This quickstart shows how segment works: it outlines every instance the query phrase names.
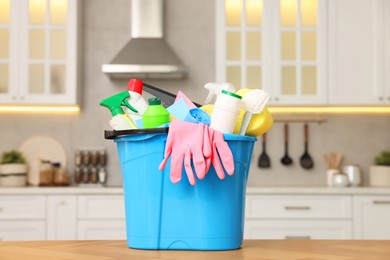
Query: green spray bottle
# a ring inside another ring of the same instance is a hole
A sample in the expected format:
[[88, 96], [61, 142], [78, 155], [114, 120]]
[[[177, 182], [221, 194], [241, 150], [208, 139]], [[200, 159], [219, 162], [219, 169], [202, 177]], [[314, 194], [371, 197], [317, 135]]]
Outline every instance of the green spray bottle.
[[137, 128], [133, 121], [129, 118], [127, 114], [125, 114], [121, 106], [125, 106], [136, 113], [139, 112], [131, 106], [127, 100], [130, 96], [129, 91], [125, 91], [112, 96], [105, 99], [100, 102], [100, 105], [108, 108], [112, 114], [112, 118], [110, 121], [110, 126], [115, 130], [122, 130], [133, 129]]

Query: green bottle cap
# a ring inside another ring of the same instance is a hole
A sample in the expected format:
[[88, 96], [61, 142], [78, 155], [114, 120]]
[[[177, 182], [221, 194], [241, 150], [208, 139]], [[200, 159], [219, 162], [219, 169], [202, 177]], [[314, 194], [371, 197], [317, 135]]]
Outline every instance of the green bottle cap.
[[157, 98], [149, 98], [148, 101], [149, 105], [161, 105], [161, 100]]

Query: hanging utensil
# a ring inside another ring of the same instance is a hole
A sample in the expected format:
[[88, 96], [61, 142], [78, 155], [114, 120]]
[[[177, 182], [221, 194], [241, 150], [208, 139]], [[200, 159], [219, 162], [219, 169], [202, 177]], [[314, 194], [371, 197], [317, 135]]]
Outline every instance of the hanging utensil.
[[300, 161], [301, 166], [305, 169], [309, 169], [313, 168], [314, 164], [313, 160], [309, 154], [308, 151], [308, 126], [306, 122], [304, 125], [304, 154], [301, 156]]
[[266, 134], [265, 132], [262, 136], [262, 152], [260, 156], [259, 155], [258, 163], [258, 167], [261, 168], [270, 168], [271, 166], [271, 162], [269, 157], [267, 153], [266, 152]]
[[284, 126], [284, 139], [285, 153], [281, 160], [281, 162], [282, 164], [288, 166], [286, 165], [291, 165], [293, 162], [293, 160], [289, 157], [288, 152], [288, 131], [289, 133], [288, 126], [287, 122]]

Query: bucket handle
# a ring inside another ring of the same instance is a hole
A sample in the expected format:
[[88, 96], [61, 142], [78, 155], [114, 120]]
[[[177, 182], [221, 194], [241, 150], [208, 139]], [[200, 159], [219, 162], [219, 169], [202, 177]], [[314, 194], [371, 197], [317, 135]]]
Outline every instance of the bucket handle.
[[111, 140], [116, 138], [120, 136], [138, 134], [144, 134], [163, 133], [167, 133], [169, 128], [167, 127], [164, 127], [160, 128], [149, 128], [139, 129], [119, 130], [114, 130], [110, 131], [108, 130], [104, 131], [104, 135], [105, 139], [107, 139]]

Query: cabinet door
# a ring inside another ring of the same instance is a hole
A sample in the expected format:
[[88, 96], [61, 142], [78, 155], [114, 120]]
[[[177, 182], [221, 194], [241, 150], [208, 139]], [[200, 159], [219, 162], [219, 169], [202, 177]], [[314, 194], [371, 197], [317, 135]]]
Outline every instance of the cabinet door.
[[0, 221], [0, 241], [4, 241], [8, 240], [12, 241], [17, 240], [45, 240], [45, 221]]
[[77, 16], [79, 1], [75, 0], [2, 0], [0, 6], [0, 102], [4, 104], [49, 104], [53, 105], [66, 104], [76, 104], [77, 72]]
[[353, 198], [354, 202], [354, 229], [355, 239], [390, 239], [390, 226], [389, 222], [390, 216], [390, 196], [356, 196]]
[[293, 105], [302, 104], [307, 105], [311, 104], [314, 105], [325, 104], [327, 100], [326, 95], [326, 68], [325, 64], [326, 48], [326, 8], [325, 1], [317, 0], [299, 0], [295, 1], [287, 0], [282, 0], [278, 1], [270, 1], [272, 4], [271, 31], [271, 43], [268, 50], [272, 53], [272, 60], [270, 64], [272, 77], [270, 83], [272, 87], [272, 95], [271, 104], [280, 105]]
[[82, 240], [126, 240], [126, 230], [125, 219], [121, 220], [82, 220], [78, 222], [78, 232], [77, 239]]
[[76, 239], [76, 227], [77, 223], [76, 218], [77, 218], [76, 209], [77, 204], [75, 195], [63, 196], [54, 196], [49, 195], [48, 198], [47, 225], [47, 239], [52, 240], [72, 240]]
[[294, 1], [288, 0], [237, 0], [218, 0], [217, 8], [217, 81], [221, 82], [225, 81], [233, 83], [238, 88], [262, 88], [271, 94], [270, 103], [278, 105], [295, 104], [325, 104], [326, 100], [325, 81], [326, 70], [325, 61], [325, 48], [326, 16], [325, 0], [298, 0]]
[[324, 221], [316, 220], [282, 220], [278, 221], [256, 220], [245, 220], [245, 227], [244, 238], [247, 239], [352, 239], [352, 222], [349, 220], [338, 220], [340, 221], [333, 220], [329, 221], [323, 220]]
[[[384, 43], [384, 32], [383, 28], [384, 24], [383, 20], [384, 16], [384, 1], [380, 0], [329, 0], [329, 104], [338, 105], [356, 105], [383, 104], [385, 98], [383, 77], [384, 73], [384, 47], [389, 48]], [[390, 14], [387, 10], [386, 17]]]
[[384, 73], [384, 85], [385, 87], [384, 92], [385, 90], [384, 100], [385, 104], [389, 105], [390, 103], [390, 73], [385, 73], [390, 70], [390, 20], [390, 1], [383, 1], [384, 4], [382, 13], [382, 17], [384, 17], [383, 28], [384, 41], [383, 42], [385, 47], [384, 50]]
[[0, 3], [0, 102], [5, 103], [9, 103], [16, 99], [17, 92], [14, 86], [16, 86], [17, 74], [16, 76], [17, 66], [17, 49], [12, 47], [16, 45], [17, 41], [17, 32], [18, 28], [17, 23], [17, 17], [18, 1], [2, 0]]
[[22, 8], [20, 10], [20, 38], [21, 42], [20, 51], [20, 66], [21, 78], [20, 102], [25, 103], [54, 104], [76, 104], [76, 59], [77, 55], [76, 51], [77, 37], [77, 0], [24, 0]]

